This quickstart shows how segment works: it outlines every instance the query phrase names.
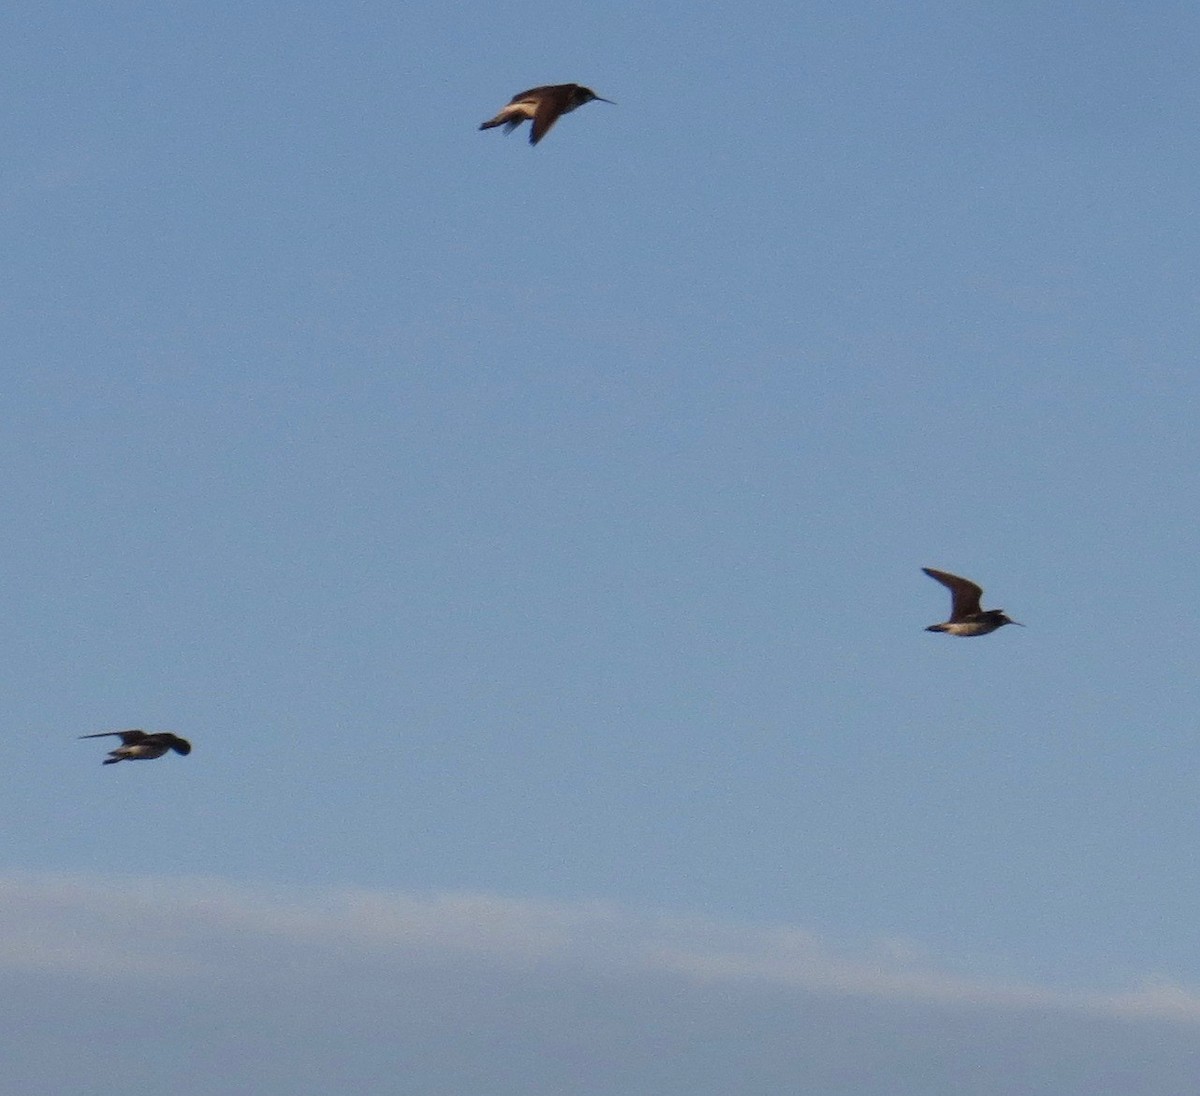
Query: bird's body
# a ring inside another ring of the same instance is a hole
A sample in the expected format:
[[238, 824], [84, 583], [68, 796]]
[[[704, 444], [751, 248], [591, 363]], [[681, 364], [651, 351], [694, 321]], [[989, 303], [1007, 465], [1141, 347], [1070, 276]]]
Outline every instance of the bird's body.
[[960, 621], [953, 621], [927, 626], [926, 631], [943, 633], [963, 637], [970, 637], [988, 634], [1006, 624], [1017, 623], [1008, 619], [1000, 611], [994, 610], [984, 613], [976, 614], [976, 618]]
[[595, 94], [591, 89], [575, 84], [539, 86], [519, 93], [493, 118], [480, 124], [479, 128], [483, 130], [503, 125], [507, 134], [526, 120], [531, 120], [530, 144], [535, 145], [541, 140], [560, 117], [591, 101], [612, 102]]
[[962, 637], [970, 637], [988, 634], [1007, 624], [1020, 624], [1009, 618], [1001, 609], [981, 610], [982, 589], [975, 583], [955, 575], [929, 568], [921, 568], [926, 574], [951, 590], [952, 598], [952, 609], [949, 621], [926, 627], [927, 631], [944, 633]]
[[171, 750], [185, 756], [191, 752], [191, 746], [189, 742], [168, 732], [148, 734], [140, 730], [128, 730], [116, 732], [105, 732], [80, 736], [80, 738], [89, 738], [115, 736], [121, 738], [123, 745], [111, 751], [103, 764], [114, 764], [122, 760], [149, 759], [159, 758]]

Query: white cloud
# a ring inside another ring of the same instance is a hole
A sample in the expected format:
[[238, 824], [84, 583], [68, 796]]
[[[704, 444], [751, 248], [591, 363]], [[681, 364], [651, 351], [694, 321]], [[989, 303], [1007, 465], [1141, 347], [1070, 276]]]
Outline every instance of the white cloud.
[[882, 1001], [1063, 1011], [1121, 1017], [1147, 1017], [1200, 1025], [1200, 993], [1156, 977], [1122, 990], [1083, 991], [966, 977], [943, 970], [920, 949], [907, 942], [881, 941], [855, 954], [799, 927], [765, 927], [634, 911], [600, 903], [558, 903], [481, 894], [402, 894], [351, 888], [312, 890], [261, 887], [210, 879], [158, 879], [20, 875], [0, 879], [0, 968], [176, 979], [221, 977], [236, 972], [257, 949], [302, 951], [307, 957], [384, 963], [470, 961], [481, 968], [535, 970], [549, 965], [587, 975], [654, 974], [713, 984], [771, 986]]
[[1191, 990], [1153, 979], [1121, 992], [1083, 992], [952, 974], [909, 941], [884, 940], [853, 948], [795, 926], [766, 927], [636, 911], [610, 905], [560, 903], [478, 894], [398, 894], [359, 889], [271, 888], [218, 880], [19, 875], [0, 878], [0, 1059], [0, 1096], [126, 1096], [130, 1090], [200, 1096], [252, 1091], [257, 1096], [310, 1096], [361, 1091], [436, 1096], [718, 1096], [802, 1091], [851, 1096], [1088, 1096], [1118, 1089], [1128, 1096], [1192, 1096], [1200, 1064], [1196, 1035], [1200, 1004]]

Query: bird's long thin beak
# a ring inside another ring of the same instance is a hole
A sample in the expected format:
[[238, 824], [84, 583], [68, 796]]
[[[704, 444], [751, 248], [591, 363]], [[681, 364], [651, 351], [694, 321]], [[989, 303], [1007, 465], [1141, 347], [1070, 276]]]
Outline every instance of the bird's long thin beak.
[[596, 96], [596, 100], [608, 103], [612, 105], [618, 105], [615, 102], [602, 97]]
[[1026, 627], [1025, 625], [1020, 622], [1015, 621], [1010, 619], [1009, 623], [1017, 625], [1017, 626]]

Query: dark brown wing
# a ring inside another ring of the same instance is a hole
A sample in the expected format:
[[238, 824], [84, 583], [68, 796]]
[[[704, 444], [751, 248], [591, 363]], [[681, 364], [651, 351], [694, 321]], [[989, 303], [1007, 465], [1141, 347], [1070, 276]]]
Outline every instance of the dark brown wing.
[[951, 623], [981, 612], [982, 589], [977, 584], [959, 576], [929, 568], [921, 568], [927, 575], [950, 589], [952, 596]]
[[147, 736], [142, 730], [128, 730], [117, 732], [104, 732], [79, 736], [81, 738], [108, 737], [114, 736], [122, 738], [122, 745], [128, 745], [135, 744], [144, 740]]
[[530, 136], [530, 145], [536, 145], [551, 129], [563, 112], [563, 99], [556, 97], [545, 96], [540, 100], [533, 120]]

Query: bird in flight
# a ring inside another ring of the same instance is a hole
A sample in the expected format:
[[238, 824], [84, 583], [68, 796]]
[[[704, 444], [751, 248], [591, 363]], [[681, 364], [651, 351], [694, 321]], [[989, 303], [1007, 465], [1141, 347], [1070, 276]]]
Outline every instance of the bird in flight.
[[548, 133], [559, 117], [593, 100], [612, 102], [597, 95], [590, 89], [576, 84], [564, 84], [537, 87], [519, 93], [493, 118], [482, 123], [478, 128], [484, 130], [504, 125], [506, 135], [528, 119], [532, 120], [530, 143], [534, 146]]
[[950, 619], [946, 622], [929, 626], [924, 630], [965, 637], [985, 635], [1007, 624], [1022, 626], [999, 609], [981, 610], [982, 588], [972, 581], [949, 573], [929, 568], [921, 568], [926, 574], [951, 590], [952, 604]]
[[114, 764], [122, 760], [151, 759], [157, 758], [172, 750], [182, 755], [191, 753], [191, 745], [188, 741], [168, 732], [148, 734], [141, 730], [127, 730], [115, 732], [104, 732], [79, 736], [81, 738], [90, 738], [116, 736], [121, 738], [123, 745], [111, 751], [103, 764], [107, 765]]

